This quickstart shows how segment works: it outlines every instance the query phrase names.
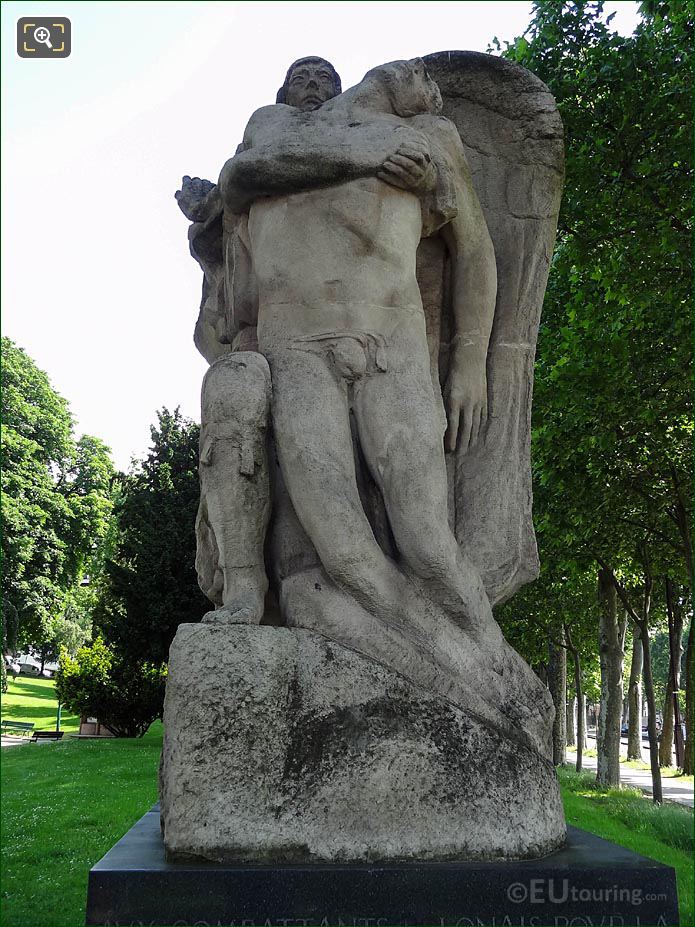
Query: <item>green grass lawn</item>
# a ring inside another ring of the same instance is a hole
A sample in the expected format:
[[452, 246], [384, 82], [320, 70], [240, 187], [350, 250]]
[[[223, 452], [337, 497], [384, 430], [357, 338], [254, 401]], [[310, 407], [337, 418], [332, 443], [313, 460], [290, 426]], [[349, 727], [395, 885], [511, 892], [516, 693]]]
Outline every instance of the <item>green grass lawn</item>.
[[[1, 697], [1, 719], [22, 722], [33, 722], [37, 730], [55, 730], [58, 704], [55, 695], [53, 681], [45, 678], [35, 678], [21, 675], [16, 677], [16, 680], [8, 679], [8, 692]], [[79, 717], [69, 713], [61, 712], [61, 729], [67, 732], [77, 732], [79, 728]]]
[[571, 766], [566, 766], [558, 771], [567, 823], [591, 832], [643, 855], [674, 867], [677, 879], [681, 921], [684, 926], [695, 925], [695, 874], [693, 868], [693, 809], [670, 802], [657, 807], [638, 789], [602, 790], [595, 787], [595, 774], [587, 772], [577, 774]]
[[[83, 741], [66, 738], [62, 742], [5, 748], [2, 752], [2, 923], [5, 927], [80, 927], [84, 922], [88, 870], [157, 799], [157, 772], [163, 729], [158, 721], [144, 738]], [[657, 808], [639, 792], [605, 793], [592, 788], [591, 776], [578, 776], [568, 769], [559, 771], [567, 822], [672, 866], [677, 870], [682, 925], [695, 924], [695, 909], [693, 900], [692, 811], [672, 804]], [[19, 720], [41, 720], [36, 726], [52, 726], [46, 722], [55, 716], [53, 691], [49, 680], [17, 680], [2, 712]], [[25, 710], [35, 714], [19, 714], [19, 700], [25, 700]]]
[[162, 737], [161, 723], [157, 722], [143, 739], [74, 740], [3, 748], [2, 755], [2, 925], [30, 927], [77, 927], [84, 924], [87, 872], [157, 799], [157, 773]]

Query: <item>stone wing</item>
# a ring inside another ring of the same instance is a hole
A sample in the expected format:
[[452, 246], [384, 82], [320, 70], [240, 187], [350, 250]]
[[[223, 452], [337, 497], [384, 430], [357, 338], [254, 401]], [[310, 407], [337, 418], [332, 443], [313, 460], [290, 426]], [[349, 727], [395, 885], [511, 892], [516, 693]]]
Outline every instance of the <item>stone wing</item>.
[[[459, 131], [496, 252], [498, 287], [495, 318], [488, 358], [489, 421], [485, 438], [469, 454], [459, 453], [450, 468], [456, 537], [481, 571], [493, 605], [510, 597], [519, 587], [537, 576], [539, 565], [533, 525], [530, 456], [531, 401], [534, 357], [542, 303], [555, 239], [564, 172], [562, 123], [551, 93], [541, 81], [525, 69], [504, 59], [475, 52], [453, 51], [427, 55], [424, 60], [443, 97], [443, 114], [455, 123]], [[449, 324], [445, 299], [438, 330], [440, 369], [448, 354]], [[424, 253], [419, 256], [419, 266], [428, 264]]]

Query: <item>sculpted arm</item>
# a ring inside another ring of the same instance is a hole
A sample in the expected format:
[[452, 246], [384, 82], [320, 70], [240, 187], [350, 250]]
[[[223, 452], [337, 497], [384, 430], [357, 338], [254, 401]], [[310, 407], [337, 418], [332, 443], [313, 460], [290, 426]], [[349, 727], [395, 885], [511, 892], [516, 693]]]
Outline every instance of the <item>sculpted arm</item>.
[[422, 148], [422, 134], [404, 126], [395, 126], [382, 122], [342, 124], [317, 118], [316, 114], [298, 115], [281, 106], [269, 106], [257, 111], [250, 120], [240, 151], [223, 166], [218, 184], [225, 206], [235, 213], [243, 212], [251, 202], [260, 197], [285, 194], [369, 176], [376, 176], [386, 162], [403, 147], [408, 150]]
[[448, 423], [445, 443], [447, 451], [454, 451], [459, 444], [465, 451], [477, 441], [481, 428], [487, 418], [487, 384], [486, 361], [495, 309], [497, 282], [495, 252], [481, 207], [473, 186], [469, 167], [457, 132], [452, 125], [452, 138], [448, 146], [454, 175], [458, 213], [442, 230], [450, 254], [452, 270], [452, 305], [455, 333], [452, 342], [449, 373], [445, 389]]

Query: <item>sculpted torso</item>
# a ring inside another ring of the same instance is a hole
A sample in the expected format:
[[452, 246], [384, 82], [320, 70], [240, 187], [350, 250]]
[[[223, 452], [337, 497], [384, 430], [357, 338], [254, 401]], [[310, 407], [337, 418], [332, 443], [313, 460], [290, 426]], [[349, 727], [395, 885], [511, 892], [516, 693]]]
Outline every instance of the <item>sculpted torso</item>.
[[[415, 270], [415, 254], [423, 231], [420, 201], [416, 193], [395, 187], [374, 175], [285, 195], [257, 199], [250, 205], [248, 226], [254, 270], [259, 292], [259, 340], [280, 324], [288, 336], [310, 334], [322, 330], [360, 330], [386, 336], [390, 331], [393, 310], [416, 311], [422, 306]], [[267, 107], [255, 113], [244, 137], [248, 147], [262, 147], [266, 140], [291, 131], [294, 124], [314, 126], [325, 134], [348, 127], [361, 131], [364, 145], [385, 150], [399, 132], [406, 140], [417, 132], [408, 126], [409, 120], [384, 110], [391, 108], [410, 113], [435, 112], [439, 102], [437, 88], [424, 74], [399, 85], [396, 100], [387, 98], [382, 77], [370, 79], [309, 115], [284, 106]]]
[[259, 288], [259, 323], [268, 312], [282, 312], [284, 305], [293, 316], [299, 307], [319, 310], [327, 305], [343, 306], [346, 313], [359, 312], [361, 306], [368, 307], [420, 307], [420, 294], [415, 275], [415, 252], [420, 239], [421, 221], [420, 203], [415, 195], [389, 186], [376, 178], [366, 178], [336, 186], [258, 201], [250, 209], [249, 230], [256, 276]]

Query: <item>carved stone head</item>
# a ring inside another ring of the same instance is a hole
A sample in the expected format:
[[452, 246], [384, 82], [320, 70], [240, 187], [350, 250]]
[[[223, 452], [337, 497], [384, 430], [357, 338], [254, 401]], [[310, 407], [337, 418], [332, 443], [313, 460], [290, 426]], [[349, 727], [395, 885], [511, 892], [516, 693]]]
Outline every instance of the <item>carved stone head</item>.
[[386, 93], [393, 112], [397, 115], [405, 118], [424, 113], [439, 113], [442, 108], [442, 98], [438, 85], [431, 78], [422, 59], [415, 59], [390, 62], [370, 70], [363, 79], [363, 83], [368, 82], [381, 87]]
[[309, 111], [341, 93], [342, 89], [340, 77], [330, 62], [318, 56], [309, 56], [297, 60], [289, 67], [284, 83], [277, 93], [276, 102], [291, 105], [303, 111]]

